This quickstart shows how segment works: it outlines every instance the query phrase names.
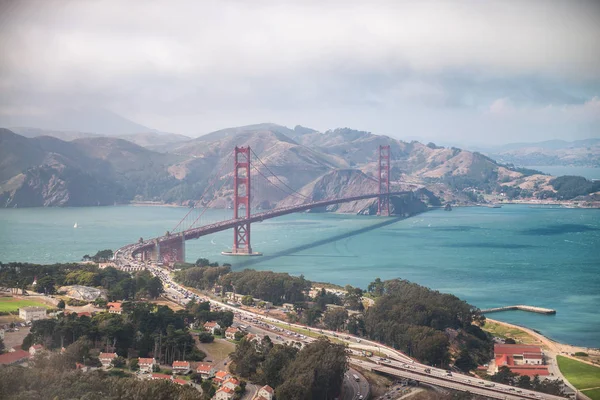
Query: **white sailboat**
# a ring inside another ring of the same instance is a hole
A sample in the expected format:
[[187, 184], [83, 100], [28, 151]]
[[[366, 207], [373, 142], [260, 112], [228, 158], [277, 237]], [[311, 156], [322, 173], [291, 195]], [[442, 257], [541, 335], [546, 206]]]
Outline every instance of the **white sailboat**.
[[77, 228], [78, 226], [77, 222], [76, 222], [73, 227], [73, 228]]

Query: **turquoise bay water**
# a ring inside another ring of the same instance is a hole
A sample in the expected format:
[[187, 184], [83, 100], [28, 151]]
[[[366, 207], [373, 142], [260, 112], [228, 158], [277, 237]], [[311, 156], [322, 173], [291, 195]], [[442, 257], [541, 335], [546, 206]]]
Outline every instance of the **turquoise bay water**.
[[[188, 262], [201, 257], [233, 264], [235, 270], [246, 268], [265, 269], [304, 275], [310, 280], [354, 285], [364, 288], [377, 276], [383, 279], [402, 278], [445, 292], [452, 293], [481, 308], [520, 304], [525, 304], [557, 309], [555, 317], [516, 311], [492, 314], [493, 318], [534, 328], [557, 341], [600, 348], [600, 210], [532, 208], [524, 205], [510, 205], [498, 209], [482, 208], [457, 208], [450, 212], [435, 210], [404, 220], [388, 218], [326, 214], [292, 214], [252, 225], [253, 249], [264, 253], [264, 257], [232, 258], [219, 254], [231, 246], [233, 232], [227, 231], [185, 243]], [[47, 263], [79, 260], [85, 254], [93, 254], [99, 249], [119, 247], [143, 237], [157, 236], [172, 228], [188, 210], [182, 208], [117, 206], [117, 207], [0, 209], [0, 260]], [[205, 215], [204, 224], [230, 217], [230, 210], [209, 210]]]
[[567, 166], [527, 166], [527, 168], [533, 169], [555, 176], [571, 175], [578, 176], [582, 176], [589, 180], [596, 179], [600, 179], [600, 168], [596, 167], [589, 167]]

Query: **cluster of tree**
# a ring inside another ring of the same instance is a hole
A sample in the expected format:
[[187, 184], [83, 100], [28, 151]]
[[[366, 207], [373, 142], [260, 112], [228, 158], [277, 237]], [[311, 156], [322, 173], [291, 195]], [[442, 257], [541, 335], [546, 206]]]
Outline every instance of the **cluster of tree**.
[[572, 199], [578, 196], [583, 196], [592, 193], [600, 191], [600, 181], [594, 182], [580, 176], [561, 176], [550, 181], [550, 183], [556, 191], [555, 197], [560, 200], [567, 200]]
[[97, 252], [94, 256], [90, 256], [87, 254], [83, 256], [82, 260], [84, 261], [105, 262], [113, 258], [113, 251], [109, 249], [104, 249], [106, 250], [101, 250]]
[[182, 269], [174, 273], [174, 280], [177, 282], [186, 286], [192, 287], [203, 290], [207, 290], [213, 288], [216, 283], [218, 282], [219, 278], [231, 272], [231, 266], [223, 266], [207, 267], [205, 266], [199, 267], [194, 267]]
[[199, 326], [203, 325], [206, 321], [216, 321], [222, 329], [232, 326], [234, 314], [230, 311], [210, 311], [210, 302], [197, 302], [193, 299], [186, 304], [185, 310], [190, 316], [190, 321], [195, 321], [196, 325]]
[[340, 393], [344, 375], [348, 367], [346, 347], [340, 344], [335, 344], [323, 337], [299, 350], [295, 346], [274, 344], [267, 335], [261, 342], [253, 342], [243, 339], [237, 346], [235, 352], [231, 354], [232, 364], [230, 369], [237, 374], [261, 385], [267, 384], [275, 389], [277, 398], [292, 400], [324, 400], [337, 398]]
[[297, 277], [292, 276], [286, 273], [277, 273], [270, 271], [258, 271], [247, 269], [240, 272], [232, 272], [225, 275], [220, 278], [220, 282], [226, 291], [234, 291], [239, 294], [247, 295], [277, 304], [303, 302], [306, 297], [306, 293], [311, 289], [311, 282], [306, 280], [303, 276]]
[[563, 388], [564, 384], [562, 380], [546, 379], [540, 380], [538, 375], [535, 375], [533, 379], [528, 376], [518, 374], [511, 372], [509, 368], [505, 366], [499, 368], [498, 372], [491, 377], [492, 381], [499, 383], [507, 384], [523, 388], [559, 396], [564, 394]]
[[123, 306], [123, 314], [100, 313], [90, 318], [86, 316], [79, 317], [75, 314], [62, 315], [55, 319], [49, 319], [34, 321], [30, 333], [24, 338], [22, 349], [28, 349], [32, 344], [39, 343], [43, 344], [50, 349], [57, 349], [76, 342], [81, 338], [89, 340], [93, 348], [98, 348], [107, 351], [114, 351], [118, 354], [129, 358], [138, 356], [143, 357], [153, 356], [163, 363], [170, 363], [174, 360], [183, 360], [198, 361], [203, 359], [206, 355], [195, 347], [193, 337], [189, 334], [187, 325], [194, 317], [188, 310], [172, 311], [169, 307], [143, 303], [125, 302]]
[[5, 286], [25, 289], [31, 286], [37, 276], [35, 290], [40, 293], [54, 294], [61, 285], [82, 285], [107, 289], [109, 300], [132, 300], [142, 298], [157, 298], [163, 291], [162, 283], [159, 278], [153, 276], [147, 271], [139, 271], [132, 277], [129, 273], [118, 270], [112, 267], [101, 269], [96, 265], [63, 264], [43, 265], [24, 263], [12, 263], [4, 264], [0, 263], [0, 281]]
[[458, 363], [466, 367], [489, 361], [493, 344], [490, 337], [474, 323], [481, 323], [486, 319], [478, 309], [450, 294], [444, 294], [404, 280], [397, 279], [388, 281], [375, 280], [368, 287], [370, 294], [376, 298], [376, 304], [365, 311], [364, 318], [364, 328], [366, 336], [399, 349], [422, 361], [433, 365], [444, 366], [450, 361], [449, 347], [451, 343], [446, 333], [449, 328], [457, 332], [454, 342], [462, 351], [463, 359]]
[[30, 368], [25, 368], [17, 366], [7, 366], [0, 369], [0, 398], [8, 400], [39, 399], [78, 399], [101, 400], [144, 400], [149, 398], [161, 400], [190, 400], [198, 398], [198, 390], [189, 386], [182, 386], [165, 380], [157, 381], [140, 380], [134, 377], [119, 378], [101, 370], [94, 371], [85, 373], [75, 369], [75, 362], [82, 359], [75, 357], [82, 353], [68, 348], [65, 354], [53, 354], [46, 358], [46, 356], [36, 357]]

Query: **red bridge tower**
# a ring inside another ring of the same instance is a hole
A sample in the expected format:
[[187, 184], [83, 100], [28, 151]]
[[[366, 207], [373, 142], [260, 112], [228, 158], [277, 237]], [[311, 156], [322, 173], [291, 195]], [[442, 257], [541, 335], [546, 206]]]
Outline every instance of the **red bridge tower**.
[[379, 174], [378, 179], [379, 185], [378, 210], [378, 215], [383, 216], [390, 216], [390, 198], [389, 194], [390, 190], [390, 145], [379, 145], [379, 159], [378, 172]]
[[[251, 180], [250, 175], [251, 151], [249, 146], [245, 147], [236, 147], [234, 151], [234, 219], [248, 219], [250, 216], [251, 192]], [[234, 226], [234, 241], [232, 249], [232, 254], [238, 254], [251, 255], [252, 251], [250, 242], [251, 224], [248, 222]]]

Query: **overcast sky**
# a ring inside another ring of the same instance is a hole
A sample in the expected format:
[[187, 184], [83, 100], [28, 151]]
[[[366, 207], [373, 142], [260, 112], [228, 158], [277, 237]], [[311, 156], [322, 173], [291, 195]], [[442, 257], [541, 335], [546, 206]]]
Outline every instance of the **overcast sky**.
[[0, 117], [22, 118], [55, 112], [56, 107], [105, 108], [150, 128], [196, 136], [221, 128], [261, 122], [274, 122], [292, 127], [299, 124], [321, 130], [349, 127], [406, 139], [471, 144], [600, 137], [600, 1], [592, 1], [430, 1], [242, 1], [64, 1], [0, 1]]

